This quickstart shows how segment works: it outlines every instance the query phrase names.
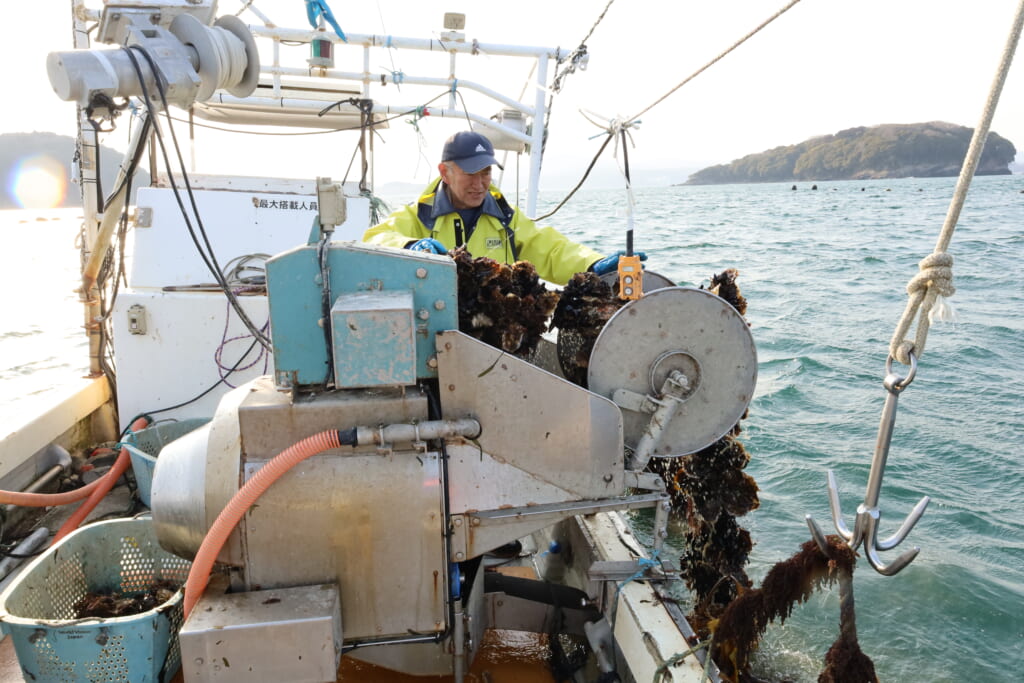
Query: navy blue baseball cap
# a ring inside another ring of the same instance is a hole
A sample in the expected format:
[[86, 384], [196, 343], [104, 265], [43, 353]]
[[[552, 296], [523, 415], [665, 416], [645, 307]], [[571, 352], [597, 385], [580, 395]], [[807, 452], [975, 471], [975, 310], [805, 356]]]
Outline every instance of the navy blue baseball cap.
[[445, 143], [442, 155], [442, 162], [454, 162], [464, 173], [474, 174], [493, 164], [503, 168], [494, 157], [494, 148], [492, 143], [483, 135], [474, 131], [460, 131], [451, 136]]

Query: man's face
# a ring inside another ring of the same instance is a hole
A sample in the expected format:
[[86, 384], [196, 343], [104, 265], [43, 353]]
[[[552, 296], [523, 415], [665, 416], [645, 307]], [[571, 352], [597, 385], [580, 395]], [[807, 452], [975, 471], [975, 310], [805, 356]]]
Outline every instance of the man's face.
[[455, 208], [460, 210], [481, 207], [489, 188], [491, 181], [491, 165], [474, 174], [464, 173], [455, 162], [443, 162], [438, 166], [443, 180], [449, 189], [451, 202]]

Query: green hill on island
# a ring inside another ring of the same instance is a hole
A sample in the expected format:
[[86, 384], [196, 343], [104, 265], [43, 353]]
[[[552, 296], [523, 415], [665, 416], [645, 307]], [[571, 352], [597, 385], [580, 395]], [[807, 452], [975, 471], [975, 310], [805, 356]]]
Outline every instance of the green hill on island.
[[[971, 128], [943, 122], [930, 122], [917, 124], [891, 124], [847, 129], [832, 135], [819, 136], [795, 145], [778, 147], [758, 154], [751, 154], [727, 164], [708, 167], [689, 176], [686, 185], [790, 181], [795, 180], [831, 180], [958, 176], [973, 132]], [[1014, 161], [1016, 149], [1010, 141], [990, 131], [976, 175], [1010, 175], [1009, 164]]]

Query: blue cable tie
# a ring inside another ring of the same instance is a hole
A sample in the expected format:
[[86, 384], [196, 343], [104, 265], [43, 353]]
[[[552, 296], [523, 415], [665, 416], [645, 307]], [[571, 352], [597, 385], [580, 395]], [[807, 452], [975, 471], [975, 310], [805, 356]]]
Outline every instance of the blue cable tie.
[[400, 84], [404, 82], [404, 72], [400, 70], [398, 71], [392, 71], [391, 73], [393, 82], [396, 84]]
[[655, 550], [650, 559], [644, 558], [637, 558], [637, 562], [639, 567], [638, 571], [617, 585], [616, 593], [616, 597], [625, 585], [640, 578], [650, 569], [657, 567], [659, 564], [658, 556], [659, 552]]
[[387, 35], [386, 40], [385, 47], [390, 49], [392, 45], [392, 35]]
[[452, 79], [452, 84], [450, 90], [452, 93], [456, 92], [457, 88], [458, 79]]

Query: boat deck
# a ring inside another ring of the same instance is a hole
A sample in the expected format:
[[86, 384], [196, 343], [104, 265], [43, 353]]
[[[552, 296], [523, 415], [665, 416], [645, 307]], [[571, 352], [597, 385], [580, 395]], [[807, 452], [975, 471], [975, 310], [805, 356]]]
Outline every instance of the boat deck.
[[[479, 652], [467, 676], [467, 681], [495, 683], [542, 683], [554, 680], [547, 666], [548, 649], [545, 636], [534, 634], [503, 631], [499, 632], [487, 631]], [[444, 677], [430, 676], [423, 677], [401, 674], [348, 658], [342, 658], [336, 681], [348, 683], [357, 682], [390, 683], [437, 683], [454, 680], [451, 676]], [[0, 643], [0, 681], [9, 682], [24, 680], [11, 639], [5, 637]], [[184, 683], [183, 672], [179, 671], [170, 683]]]
[[[465, 679], [470, 682], [507, 683], [538, 683], [555, 682], [548, 667], [549, 650], [546, 635], [507, 631], [487, 631], [477, 655]], [[452, 676], [412, 676], [395, 672], [343, 656], [337, 675], [336, 681], [386, 683], [437, 683], [454, 680]], [[127, 510], [132, 505], [132, 494], [128, 487], [122, 485], [114, 488], [89, 516], [88, 522]], [[0, 683], [25, 680], [11, 638], [4, 637], [0, 642]], [[48, 528], [57, 529], [73, 511], [76, 505], [51, 508], [39, 523]], [[180, 669], [170, 683], [185, 683]], [[526, 568], [502, 568], [506, 572], [522, 573]], [[11, 576], [0, 584], [0, 589], [15, 577]]]

